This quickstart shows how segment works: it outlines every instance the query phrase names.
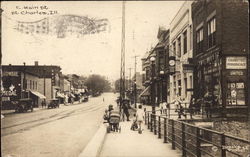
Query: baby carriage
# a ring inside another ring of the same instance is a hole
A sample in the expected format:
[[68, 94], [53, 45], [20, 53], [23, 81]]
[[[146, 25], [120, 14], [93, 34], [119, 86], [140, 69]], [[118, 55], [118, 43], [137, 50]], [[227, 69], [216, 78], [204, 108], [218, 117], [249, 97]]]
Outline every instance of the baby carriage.
[[137, 120], [134, 120], [132, 124], [130, 129], [134, 131], [136, 131], [138, 128]]
[[109, 126], [107, 128], [107, 133], [109, 133], [110, 131], [119, 132], [117, 131], [121, 132], [121, 127], [119, 125], [120, 120], [120, 116], [119, 111], [115, 111], [114, 110], [110, 111], [109, 121], [108, 119]]

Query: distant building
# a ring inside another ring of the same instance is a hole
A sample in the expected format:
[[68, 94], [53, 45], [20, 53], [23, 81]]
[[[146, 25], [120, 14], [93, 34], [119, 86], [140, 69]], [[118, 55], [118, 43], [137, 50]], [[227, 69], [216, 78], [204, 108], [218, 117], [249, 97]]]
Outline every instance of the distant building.
[[[165, 28], [160, 27], [158, 31], [157, 37], [159, 41], [158, 42], [155, 47], [154, 47], [149, 51], [147, 51], [141, 60], [142, 60], [142, 70], [143, 72], [142, 77], [142, 81], [143, 85], [145, 88], [139, 95], [143, 102], [148, 104], [152, 104], [152, 101], [154, 101], [158, 105], [163, 102], [167, 102], [168, 97], [169, 79], [168, 80], [169, 72], [168, 62], [169, 44], [169, 30], [163, 29]], [[152, 86], [153, 86], [155, 95], [156, 96], [152, 96]], [[150, 61], [151, 56], [152, 57], [156, 58], [154, 62]], [[155, 78], [152, 78], [152, 73], [154, 73]], [[153, 79], [154, 81], [154, 85], [152, 85], [152, 81]], [[151, 99], [154, 97], [155, 101]]]

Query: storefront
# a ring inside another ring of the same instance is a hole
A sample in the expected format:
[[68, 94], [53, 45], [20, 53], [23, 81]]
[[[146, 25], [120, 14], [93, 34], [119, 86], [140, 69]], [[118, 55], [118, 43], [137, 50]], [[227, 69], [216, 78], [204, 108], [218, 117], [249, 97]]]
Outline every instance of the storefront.
[[196, 90], [195, 94], [198, 99], [202, 99], [207, 92], [211, 93], [213, 97], [213, 108], [222, 108], [225, 113], [231, 113], [232, 109], [234, 112], [243, 113], [239, 110], [247, 108], [247, 56], [227, 56], [219, 58], [218, 52], [213, 54], [203, 59], [199, 60], [198, 64], [196, 68], [197, 76], [197, 81]]

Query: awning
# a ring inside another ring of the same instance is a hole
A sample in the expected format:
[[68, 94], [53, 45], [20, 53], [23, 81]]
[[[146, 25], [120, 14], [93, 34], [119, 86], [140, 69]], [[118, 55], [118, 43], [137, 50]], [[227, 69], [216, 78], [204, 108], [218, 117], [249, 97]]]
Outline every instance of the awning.
[[64, 98], [64, 94], [59, 93], [58, 92], [56, 97], [63, 98]]
[[71, 95], [70, 93], [71, 97], [75, 98], [74, 94], [71, 93]]
[[150, 86], [148, 86], [139, 96], [139, 97], [144, 96], [149, 96], [150, 94], [150, 90], [149, 92]]
[[46, 99], [46, 97], [42, 94], [36, 91], [31, 91], [31, 93], [42, 99]]

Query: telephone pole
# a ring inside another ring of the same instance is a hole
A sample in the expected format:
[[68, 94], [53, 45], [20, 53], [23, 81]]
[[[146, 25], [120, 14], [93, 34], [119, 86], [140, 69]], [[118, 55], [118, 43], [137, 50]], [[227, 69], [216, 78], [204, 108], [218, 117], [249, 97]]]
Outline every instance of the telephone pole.
[[121, 61], [120, 78], [120, 111], [121, 113], [121, 109], [123, 102], [123, 101], [125, 97], [125, 1], [123, 1], [122, 4], [122, 32], [121, 49]]
[[132, 57], [136, 58], [135, 59], [135, 67], [134, 80], [134, 98], [135, 108], [137, 108], [137, 89], [136, 76], [136, 71], [137, 61], [137, 57], [140, 57], [136, 55]]

